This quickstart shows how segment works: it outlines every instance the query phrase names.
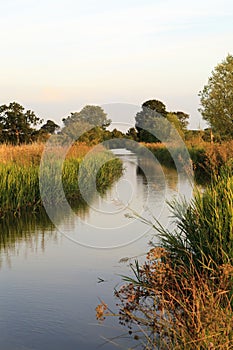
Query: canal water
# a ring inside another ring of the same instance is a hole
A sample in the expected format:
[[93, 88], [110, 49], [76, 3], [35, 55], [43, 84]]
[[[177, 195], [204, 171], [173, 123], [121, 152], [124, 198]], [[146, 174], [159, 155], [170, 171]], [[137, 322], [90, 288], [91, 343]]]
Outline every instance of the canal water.
[[119, 325], [116, 318], [108, 319], [103, 323], [98, 323], [95, 318], [95, 308], [102, 299], [112, 310], [116, 310], [113, 289], [121, 284], [121, 275], [130, 275], [129, 263], [119, 262], [123, 258], [131, 258], [131, 262], [137, 258], [142, 260], [149, 247], [148, 241], [158, 242], [155, 231], [148, 225], [143, 222], [142, 218], [152, 221], [156, 218], [165, 226], [171, 226], [170, 214], [167, 203], [180, 195], [190, 197], [191, 187], [187, 179], [174, 170], [163, 168], [155, 161], [138, 156], [128, 151], [119, 149], [113, 152], [122, 159], [124, 166], [124, 174], [104, 195], [95, 197], [88, 206], [75, 207], [72, 215], [54, 207], [55, 226], [49, 219], [45, 211], [38, 213], [22, 212], [20, 216], [6, 215], [0, 222], [0, 350], [93, 350], [99, 348], [110, 350], [120, 345], [126, 349], [132, 344], [130, 337], [121, 337], [128, 331]]

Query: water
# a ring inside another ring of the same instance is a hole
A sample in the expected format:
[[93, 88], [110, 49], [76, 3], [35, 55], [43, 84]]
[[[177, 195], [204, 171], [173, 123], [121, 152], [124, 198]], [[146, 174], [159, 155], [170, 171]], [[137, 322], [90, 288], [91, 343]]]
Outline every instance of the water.
[[[36, 215], [31, 213], [22, 213], [20, 218], [13, 216], [6, 216], [0, 223], [0, 264], [0, 350], [92, 350], [104, 343], [106, 338], [116, 337], [127, 331], [119, 326], [117, 319], [110, 319], [99, 325], [95, 318], [95, 308], [101, 298], [103, 300], [115, 311], [114, 286], [121, 283], [121, 275], [131, 274], [128, 265], [119, 263], [120, 258], [140, 256], [148, 250], [148, 242], [156, 232], [150, 230], [148, 225], [125, 215], [132, 216], [133, 211], [151, 220], [151, 213], [167, 226], [169, 213], [166, 202], [176, 196], [178, 190], [190, 196], [190, 186], [186, 178], [178, 178], [175, 171], [163, 169], [157, 163], [142, 159], [131, 153], [124, 150], [117, 150], [118, 155], [124, 162], [125, 171], [123, 177], [102, 197], [95, 197], [89, 207], [78, 208], [73, 215], [54, 208], [55, 227], [50, 221], [44, 211]], [[131, 340], [116, 338], [115, 342], [120, 344], [125, 348], [131, 344]], [[107, 343], [103, 349], [116, 349], [116, 345]]]

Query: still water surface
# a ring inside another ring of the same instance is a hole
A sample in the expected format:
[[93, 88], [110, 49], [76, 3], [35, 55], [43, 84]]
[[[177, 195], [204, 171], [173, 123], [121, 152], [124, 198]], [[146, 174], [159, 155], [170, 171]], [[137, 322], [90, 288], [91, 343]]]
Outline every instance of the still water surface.
[[[100, 324], [95, 320], [95, 308], [101, 298], [114, 310], [115, 300], [113, 294], [114, 287], [121, 283], [121, 275], [130, 274], [128, 265], [119, 262], [120, 258], [140, 256], [148, 250], [148, 241], [152, 239], [155, 232], [149, 229], [149, 226], [131, 217], [133, 212], [150, 219], [152, 214], [164, 225], [168, 224], [169, 211], [165, 202], [177, 196], [177, 191], [190, 195], [190, 185], [185, 178], [179, 178], [174, 170], [162, 169], [159, 164], [138, 157], [132, 153], [122, 150], [115, 151], [124, 162], [124, 175], [103, 197], [97, 196], [88, 207], [77, 209], [72, 217], [54, 207], [59, 223], [56, 228], [50, 221], [44, 211], [38, 214], [22, 213], [21, 217], [7, 216], [0, 222], [0, 350], [93, 350], [104, 344], [106, 338], [112, 338], [124, 333], [125, 329], [120, 328], [116, 319]], [[131, 344], [129, 340], [114, 339], [126, 349]], [[112, 350], [118, 347], [109, 343], [100, 348]]]

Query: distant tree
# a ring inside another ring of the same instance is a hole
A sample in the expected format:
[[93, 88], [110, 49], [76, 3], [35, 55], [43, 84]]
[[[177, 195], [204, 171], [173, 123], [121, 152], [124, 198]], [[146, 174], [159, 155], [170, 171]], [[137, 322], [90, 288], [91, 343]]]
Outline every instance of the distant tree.
[[137, 130], [133, 127], [129, 129], [126, 133], [126, 135], [128, 138], [133, 140], [136, 141], [138, 140], [138, 135]]
[[76, 140], [82, 142], [88, 142], [88, 133], [93, 127], [88, 123], [83, 122], [79, 121], [75, 121], [77, 122], [70, 122], [65, 125], [61, 130], [61, 135], [63, 140], [65, 141], [68, 139]]
[[[184, 130], [182, 126], [182, 124], [178, 118], [176, 113], [168, 113], [167, 115], [167, 119], [173, 126], [182, 138], [184, 138], [184, 132], [186, 129]], [[170, 135], [170, 136], [174, 136], [175, 139], [174, 130], [174, 129], [170, 131]], [[172, 132], [173, 135], [171, 135]]]
[[88, 145], [95, 145], [100, 143], [103, 142], [104, 138], [105, 129], [104, 131], [102, 127], [97, 126], [92, 128], [86, 132], [84, 132], [79, 138], [79, 140], [80, 142], [84, 142]]
[[157, 137], [153, 135], [153, 131], [157, 131], [157, 135], [163, 123], [163, 118], [166, 118], [167, 114], [166, 108], [164, 104], [160, 101], [156, 100], [148, 100], [142, 104], [142, 111], [137, 113], [135, 119], [136, 121], [135, 126], [138, 133], [138, 137], [139, 141], [144, 142], [161, 142]]
[[117, 138], [121, 139], [119, 138], [124, 138], [125, 136], [125, 134], [119, 130], [115, 128], [114, 128], [111, 133], [111, 138]]
[[87, 105], [79, 112], [75, 112], [66, 118], [63, 119], [64, 126], [61, 131], [61, 133], [79, 141], [84, 142], [90, 145], [98, 144], [103, 141], [108, 134], [108, 131], [105, 129], [111, 124], [111, 120], [107, 118], [107, 115], [101, 107], [97, 106]]
[[67, 126], [75, 122], [82, 122], [87, 123], [93, 126], [99, 126], [103, 128], [103, 129], [107, 129], [105, 128], [110, 125], [111, 121], [110, 119], [107, 119], [107, 115], [104, 111], [100, 106], [87, 105], [79, 112], [70, 113], [72, 114], [66, 118], [62, 120], [65, 126]]
[[[168, 112], [164, 103], [158, 100], [148, 100], [142, 104], [142, 111], [138, 112], [135, 118], [136, 122], [135, 126], [138, 133], [136, 138], [140, 141], [145, 142], [160, 142], [161, 138], [168, 141], [170, 137], [170, 139], [175, 137], [174, 130], [172, 130], [172, 125], [176, 128], [179, 134], [183, 137], [187, 129], [189, 115], [185, 113], [180, 111], [176, 112]], [[156, 138], [155, 134], [160, 136]]]
[[60, 128], [56, 123], [51, 120], [47, 120], [47, 122], [43, 125], [41, 126], [40, 131], [41, 131], [45, 133], [52, 134], [56, 133], [54, 132]]
[[172, 112], [170, 113], [175, 114], [180, 124], [180, 128], [185, 132], [186, 129], [187, 131], [187, 127], [189, 122], [189, 114], [185, 113], [181, 111], [176, 111], [178, 112]]
[[147, 110], [149, 109], [155, 111], [161, 115], [161, 116], [166, 117], [167, 115], [166, 107], [163, 102], [162, 102], [158, 100], [152, 99], [154, 100], [149, 100], [145, 102], [142, 104], [142, 108], [143, 110]]
[[29, 110], [24, 111], [24, 107], [19, 104], [15, 102], [13, 102], [8, 105], [0, 105], [0, 138], [1, 142], [10, 143], [16, 145], [23, 143], [27, 143], [35, 140], [36, 130], [33, 126], [36, 126], [42, 122], [42, 120], [36, 116], [34, 112]]
[[209, 125], [212, 129], [214, 134], [219, 133], [222, 139], [233, 139], [233, 55], [228, 55], [224, 61], [216, 66], [212, 72], [211, 76], [208, 80], [208, 84], [204, 86], [203, 90], [199, 93], [201, 105], [202, 106], [199, 110], [203, 117], [203, 119], [207, 121]]

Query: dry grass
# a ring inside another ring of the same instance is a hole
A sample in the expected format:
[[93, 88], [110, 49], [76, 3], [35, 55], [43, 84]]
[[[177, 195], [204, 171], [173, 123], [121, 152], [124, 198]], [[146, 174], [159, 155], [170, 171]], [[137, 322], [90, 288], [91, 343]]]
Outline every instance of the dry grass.
[[[23, 165], [38, 165], [40, 162], [41, 156], [44, 149], [45, 145], [44, 143], [31, 143], [33, 144], [28, 144], [16, 146], [8, 145], [4, 144], [0, 145], [0, 163], [4, 164], [11, 163], [15, 163]], [[91, 147], [86, 145], [85, 143], [75, 143], [71, 148], [68, 153], [67, 158], [81, 158], [87, 153], [91, 150]]]
[[[197, 182], [203, 182], [205, 183], [209, 181], [213, 175], [218, 174], [220, 168], [226, 163], [233, 159], [233, 140], [231, 141], [219, 143], [214, 143], [206, 142], [198, 138], [190, 141], [186, 141], [186, 145], [190, 155], [192, 161], [194, 173], [196, 178]], [[168, 167], [175, 168], [175, 163], [172, 156], [169, 152], [166, 146], [160, 143], [143, 143], [142, 145], [149, 149], [153, 153], [160, 163]], [[183, 154], [182, 149], [178, 148], [174, 145], [171, 146], [175, 152], [173, 153], [178, 156]], [[143, 147], [139, 148], [139, 152], [143, 152]]]
[[8, 145], [2, 144], [4, 145], [0, 145], [0, 163], [6, 164], [7, 163], [18, 163], [26, 165], [31, 164], [39, 164], [40, 159], [44, 148], [44, 144], [42, 143], [32, 143], [34, 144], [29, 144], [17, 146]]
[[120, 324], [129, 328], [129, 333], [137, 342], [136, 347], [149, 350], [153, 349], [164, 350], [205, 350], [228, 350], [233, 349], [233, 320], [232, 297], [228, 292], [232, 282], [233, 272], [233, 265], [223, 265], [217, 270], [203, 269], [201, 274], [197, 271], [190, 255], [189, 268], [181, 261], [175, 266], [173, 260], [163, 248], [154, 248], [148, 253], [146, 261], [142, 266], [132, 266], [134, 273], [134, 278], [125, 277], [126, 283], [114, 293], [119, 301], [118, 303], [119, 313], [115, 314], [108, 310], [106, 305], [102, 303], [96, 309], [98, 319], [102, 320], [107, 316], [118, 316]]

